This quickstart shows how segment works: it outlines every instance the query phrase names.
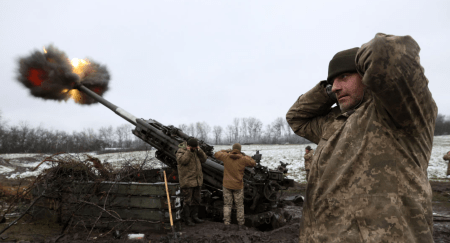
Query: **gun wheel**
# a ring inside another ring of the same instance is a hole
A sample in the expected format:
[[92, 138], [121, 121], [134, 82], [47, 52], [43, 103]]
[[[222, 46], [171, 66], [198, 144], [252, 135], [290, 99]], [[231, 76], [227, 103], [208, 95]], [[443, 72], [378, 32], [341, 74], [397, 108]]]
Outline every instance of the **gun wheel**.
[[278, 192], [277, 187], [272, 184], [273, 183], [270, 183], [266, 184], [263, 191], [264, 191], [264, 196], [265, 196], [267, 200], [272, 201], [277, 201], [278, 199]]

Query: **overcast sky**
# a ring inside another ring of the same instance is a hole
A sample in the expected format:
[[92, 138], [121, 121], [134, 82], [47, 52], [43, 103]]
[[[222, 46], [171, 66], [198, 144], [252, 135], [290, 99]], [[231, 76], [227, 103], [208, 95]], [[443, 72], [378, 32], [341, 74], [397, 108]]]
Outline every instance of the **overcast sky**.
[[212, 127], [216, 125], [226, 126], [232, 123], [233, 118], [252, 117], [260, 119], [265, 126], [279, 117], [285, 117], [286, 112], [301, 94], [306, 92], [321, 80], [326, 79], [329, 61], [336, 52], [359, 46], [373, 38], [377, 32], [412, 36], [421, 47], [421, 63], [430, 82], [429, 86], [441, 114], [450, 116], [450, 0], [436, 1], [297, 1], [229, 1], [110, 1], [18, 1], [0, 0], [0, 109], [2, 117], [10, 125], [26, 120], [33, 128], [38, 126], [70, 132], [90, 127], [97, 129], [103, 126], [117, 126], [127, 122], [102, 105], [78, 105], [71, 100], [67, 102], [48, 101], [33, 97], [15, 78], [19, 58], [50, 44], [65, 52], [69, 58], [88, 58], [106, 66], [111, 75], [110, 90], [103, 95], [109, 101], [140, 118], [152, 118], [166, 125], [177, 125], [204, 121]]

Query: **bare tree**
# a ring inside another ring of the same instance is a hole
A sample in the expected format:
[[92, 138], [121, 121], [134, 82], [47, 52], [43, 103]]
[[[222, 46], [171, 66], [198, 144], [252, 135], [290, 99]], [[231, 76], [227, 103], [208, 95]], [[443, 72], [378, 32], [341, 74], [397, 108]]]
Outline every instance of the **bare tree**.
[[247, 124], [249, 136], [250, 138], [250, 142], [254, 143], [258, 141], [259, 141], [261, 136], [263, 123], [258, 119], [253, 117], [249, 117], [247, 120]]
[[35, 130], [34, 137], [32, 137], [33, 141], [33, 152], [44, 152], [46, 145], [47, 142], [44, 137], [44, 134], [46, 130], [40, 125]]
[[203, 122], [203, 128], [205, 140], [203, 141], [209, 141], [209, 135], [212, 129], [211, 130], [211, 126], [210, 126], [205, 122]]
[[18, 130], [18, 135], [17, 148], [19, 151], [20, 152], [29, 152], [29, 150], [27, 147], [27, 142], [28, 136], [30, 132], [30, 126], [28, 122], [24, 121], [20, 121], [19, 123]]
[[185, 133], [190, 136], [194, 136], [196, 135], [195, 132], [195, 128], [193, 123], [192, 123], [188, 125], [186, 129]]
[[211, 127], [205, 122], [197, 122], [196, 124], [197, 138], [201, 140], [206, 141], [208, 140], [208, 134], [210, 133], [211, 129]]
[[85, 128], [82, 130], [87, 132], [86, 133], [88, 137], [89, 145], [92, 146], [92, 145], [96, 139], [97, 137], [97, 135], [93, 128]]
[[233, 127], [232, 125], [233, 129], [234, 141], [235, 143], [239, 142], [240, 139], [239, 134], [239, 129], [240, 119], [238, 118], [234, 118], [233, 121]]
[[69, 142], [71, 138], [70, 137], [66, 132], [62, 131], [56, 131], [56, 136], [57, 140], [56, 151], [54, 152], [69, 152]]
[[224, 129], [220, 126], [214, 126], [213, 129], [214, 138], [215, 142], [216, 145], [220, 144], [223, 130]]
[[284, 127], [283, 119], [281, 117], [277, 117], [272, 123], [272, 127], [273, 135], [274, 135], [276, 139], [275, 138], [276, 143], [281, 142], [284, 129], [283, 125]]
[[125, 124], [118, 126], [115, 131], [116, 131], [116, 135], [117, 135], [119, 147], [122, 148], [127, 147], [127, 148], [131, 146], [131, 134], [132, 126], [129, 124]]
[[113, 127], [111, 125], [108, 127], [101, 127], [99, 130], [99, 139], [103, 140], [105, 144], [105, 146], [112, 147], [114, 146], [115, 138], [114, 140], [114, 135], [115, 135]]
[[115, 132], [117, 136], [117, 144], [119, 148], [123, 148], [124, 143], [125, 135], [127, 132], [126, 127], [122, 126], [118, 126], [117, 128], [116, 126]]
[[187, 134], [188, 126], [185, 124], [181, 124], [177, 127], [180, 129], [185, 133]]
[[127, 124], [122, 125], [126, 131], [126, 133], [124, 135], [124, 140], [125, 146], [126, 148], [130, 148], [132, 141], [132, 133], [133, 127], [132, 125], [127, 123]]
[[234, 128], [232, 125], [228, 125], [226, 128], [226, 135], [228, 142], [228, 144], [231, 144], [233, 140], [234, 136], [235, 129]]
[[269, 124], [267, 124], [264, 132], [264, 136], [263, 143], [276, 143], [276, 138], [273, 127]]
[[243, 143], [248, 142], [248, 119], [246, 118], [242, 118], [240, 124], [240, 128], [241, 142]]
[[296, 137], [293, 131], [289, 125], [286, 119], [282, 119], [284, 120], [284, 124], [286, 137], [286, 141], [290, 143], [295, 143], [295, 137]]

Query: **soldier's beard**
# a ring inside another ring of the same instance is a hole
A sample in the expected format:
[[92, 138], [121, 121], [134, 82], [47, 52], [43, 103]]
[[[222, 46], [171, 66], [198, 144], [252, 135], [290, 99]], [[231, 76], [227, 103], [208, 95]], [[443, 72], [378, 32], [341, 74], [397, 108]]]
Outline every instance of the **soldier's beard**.
[[364, 97], [365, 92], [365, 88], [362, 93], [363, 94], [354, 94], [347, 96], [349, 100], [347, 100], [346, 102], [340, 103], [339, 101], [339, 106], [342, 113], [344, 113], [350, 110], [355, 109], [360, 105]]

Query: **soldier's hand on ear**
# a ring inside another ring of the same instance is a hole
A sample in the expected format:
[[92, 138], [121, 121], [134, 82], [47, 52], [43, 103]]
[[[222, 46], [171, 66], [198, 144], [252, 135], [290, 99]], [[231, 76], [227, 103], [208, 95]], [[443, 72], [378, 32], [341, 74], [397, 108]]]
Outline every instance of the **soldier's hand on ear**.
[[320, 82], [320, 84], [325, 90], [330, 99], [334, 102], [332, 103], [337, 103], [337, 98], [335, 93], [333, 92], [332, 91], [332, 84], [330, 84], [325, 80], [324, 80]]
[[326, 91], [328, 95], [333, 101], [335, 103], [337, 103], [337, 98], [335, 93], [333, 92], [332, 91], [332, 86], [331, 84], [327, 84], [325, 90], [326, 88]]

